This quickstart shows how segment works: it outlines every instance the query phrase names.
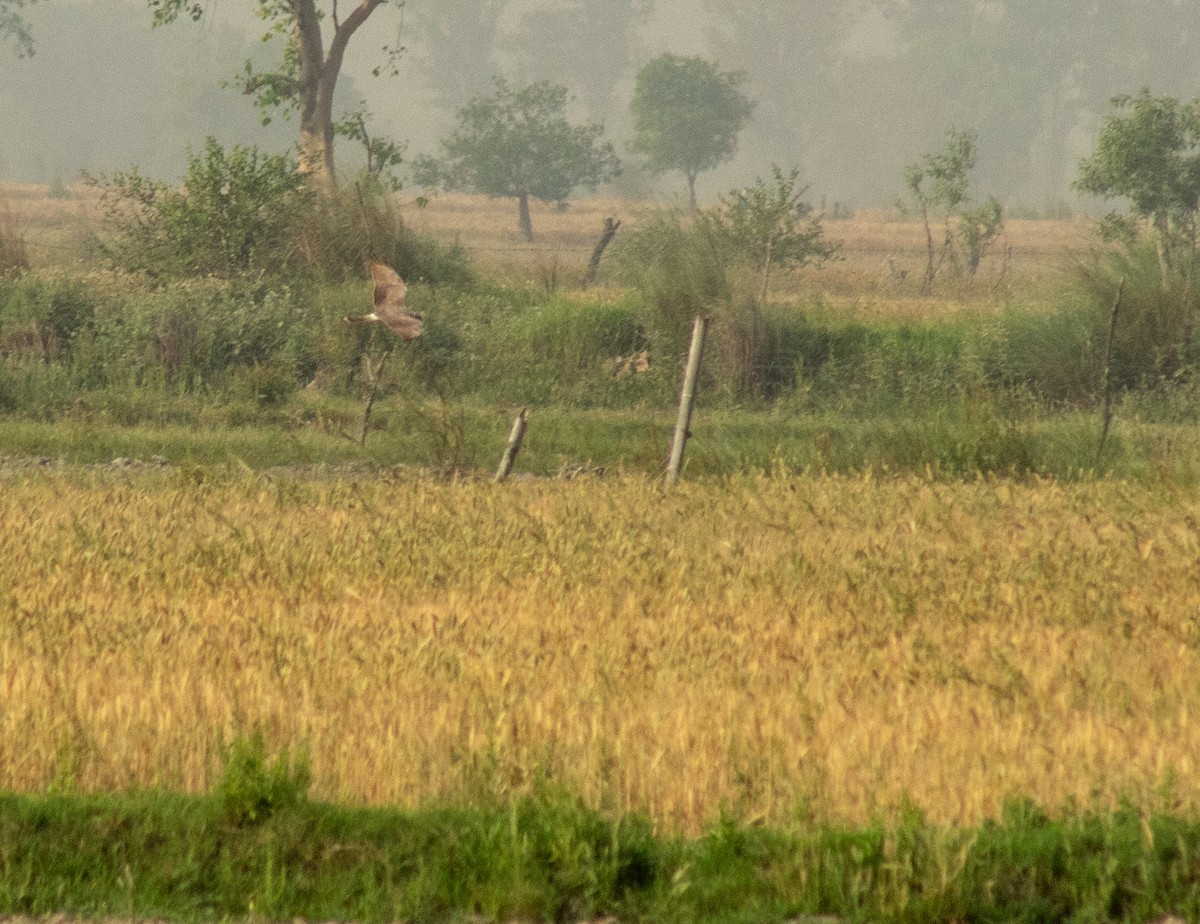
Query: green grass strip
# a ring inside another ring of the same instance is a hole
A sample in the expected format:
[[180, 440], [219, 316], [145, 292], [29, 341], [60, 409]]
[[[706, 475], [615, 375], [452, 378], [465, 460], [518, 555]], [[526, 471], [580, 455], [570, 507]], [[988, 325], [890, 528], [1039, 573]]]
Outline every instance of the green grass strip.
[[970, 830], [931, 827], [914, 813], [891, 824], [852, 828], [800, 823], [790, 830], [744, 826], [724, 820], [696, 840], [660, 836], [644, 818], [608, 819], [561, 791], [549, 790], [521, 801], [411, 810], [348, 807], [244, 793], [187, 796], [164, 792], [105, 795], [0, 795], [0, 914], [116, 916], [194, 921], [251, 916], [271, 920], [452, 921], [465, 919], [555, 921], [593, 920], [609, 914], [623, 921], [784, 921], [807, 915], [827, 915], [853, 921], [1155, 921], [1172, 914], [1191, 921], [1200, 918], [1200, 822], [1124, 809], [1108, 814], [1077, 813], [1053, 820], [1028, 803], [1013, 802], [1000, 819]]

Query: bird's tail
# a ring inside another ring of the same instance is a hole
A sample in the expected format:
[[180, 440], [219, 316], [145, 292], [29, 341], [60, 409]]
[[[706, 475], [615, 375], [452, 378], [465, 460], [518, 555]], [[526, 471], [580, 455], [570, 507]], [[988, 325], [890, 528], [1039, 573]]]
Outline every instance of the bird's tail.
[[377, 320], [377, 316], [373, 313], [360, 316], [345, 316], [344, 321], [349, 324], [364, 324], [373, 322]]

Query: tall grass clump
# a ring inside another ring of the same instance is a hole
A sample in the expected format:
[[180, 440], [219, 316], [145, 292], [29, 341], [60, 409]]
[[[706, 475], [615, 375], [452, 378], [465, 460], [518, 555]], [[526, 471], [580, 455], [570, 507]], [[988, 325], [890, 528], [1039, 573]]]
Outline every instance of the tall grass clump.
[[652, 352], [666, 358], [684, 354], [693, 317], [700, 313], [713, 319], [704, 375], [708, 388], [716, 388], [727, 397], [776, 397], [793, 383], [793, 348], [788, 344], [793, 327], [783, 315], [764, 311], [759, 292], [758, 268], [739, 256], [717, 222], [685, 216], [675, 210], [662, 210], [640, 224], [621, 243], [614, 256], [617, 279], [638, 292], [643, 302], [642, 318]]
[[1013, 310], [1003, 317], [990, 363], [996, 384], [1025, 386], [1055, 405], [1086, 406], [1096, 402], [1101, 390], [1113, 311], [1122, 279], [1124, 286], [1113, 335], [1109, 383], [1119, 392], [1153, 392], [1192, 380], [1200, 357], [1197, 320], [1200, 315], [1200, 256], [1180, 257], [1171, 269], [1164, 271], [1153, 241], [1146, 239], [1108, 250], [1079, 265], [1064, 284], [1057, 310], [1044, 314]]
[[332, 201], [315, 204], [293, 228], [295, 244], [303, 265], [324, 278], [336, 279], [360, 275], [367, 256], [391, 265], [410, 283], [466, 287], [476, 281], [466, 253], [457, 243], [444, 243], [430, 236], [416, 233], [407, 226], [393, 195], [378, 178], [364, 174], [354, 183], [343, 186]]
[[695, 313], [712, 313], [730, 298], [733, 288], [727, 269], [727, 263], [717, 241], [706, 227], [694, 222], [675, 209], [665, 209], [654, 213], [614, 244], [613, 257], [618, 281], [641, 292], [652, 327], [681, 342], [685, 339]]
[[260, 824], [277, 812], [304, 805], [311, 777], [308, 755], [301, 749], [294, 755], [286, 748], [272, 760], [268, 759], [265, 741], [261, 733], [236, 738], [224, 751], [224, 765], [222, 773], [214, 787], [214, 794], [227, 821], [236, 826]]
[[20, 233], [5, 196], [0, 191], [0, 278], [18, 275], [30, 268], [24, 238]]

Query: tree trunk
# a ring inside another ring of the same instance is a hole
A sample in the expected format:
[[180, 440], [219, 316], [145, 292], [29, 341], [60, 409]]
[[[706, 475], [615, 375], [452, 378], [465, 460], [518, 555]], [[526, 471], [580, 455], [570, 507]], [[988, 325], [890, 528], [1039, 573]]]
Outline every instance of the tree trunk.
[[328, 53], [324, 50], [320, 17], [315, 0], [286, 0], [293, 13], [298, 50], [298, 75], [300, 122], [299, 168], [311, 176], [315, 187], [323, 196], [332, 197], [336, 187], [333, 146], [333, 99], [348, 42], [355, 32], [385, 0], [362, 0], [344, 21], [337, 20], [335, 4], [332, 22], [334, 32]]
[[519, 225], [522, 233], [528, 242], [533, 242], [533, 231], [529, 207], [528, 193], [521, 192], [518, 196]]
[[690, 211], [695, 212], [697, 208], [697, 201], [695, 187], [697, 173], [693, 171], [687, 171], [686, 175], [688, 182]]
[[1173, 267], [1170, 216], [1163, 214], [1155, 216], [1155, 226], [1157, 233], [1156, 247], [1163, 287], [1166, 288]]

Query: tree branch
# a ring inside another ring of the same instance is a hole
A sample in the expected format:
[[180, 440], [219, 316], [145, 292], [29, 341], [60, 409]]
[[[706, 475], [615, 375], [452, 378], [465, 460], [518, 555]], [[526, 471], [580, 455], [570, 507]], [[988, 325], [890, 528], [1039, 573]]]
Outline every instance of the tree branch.
[[326, 67], [332, 68], [335, 72], [340, 69], [346, 47], [350, 39], [357, 30], [385, 0], [363, 0], [340, 25], [335, 24], [335, 33], [326, 60]]
[[281, 98], [291, 98], [299, 93], [299, 82], [291, 76], [275, 72], [257, 73], [249, 76], [244, 85], [243, 91], [244, 95], [252, 95], [265, 88], [269, 88]]

